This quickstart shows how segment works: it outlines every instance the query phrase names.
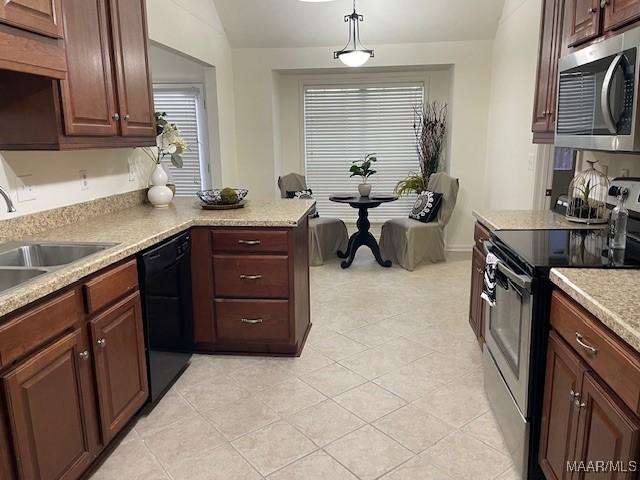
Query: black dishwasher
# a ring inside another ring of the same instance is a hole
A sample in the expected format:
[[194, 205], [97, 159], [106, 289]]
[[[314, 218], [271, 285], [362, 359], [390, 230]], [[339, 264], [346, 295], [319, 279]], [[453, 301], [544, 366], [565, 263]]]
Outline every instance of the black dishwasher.
[[172, 238], [144, 252], [139, 255], [140, 275], [144, 320], [150, 396], [150, 401], [153, 406], [174, 383], [189, 364], [193, 347], [193, 320], [190, 255], [191, 249], [189, 232]]

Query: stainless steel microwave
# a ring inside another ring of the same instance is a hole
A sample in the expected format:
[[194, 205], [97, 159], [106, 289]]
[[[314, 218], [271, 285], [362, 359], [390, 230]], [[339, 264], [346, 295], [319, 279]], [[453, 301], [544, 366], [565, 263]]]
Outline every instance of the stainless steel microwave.
[[556, 146], [595, 150], [627, 152], [640, 152], [640, 126], [638, 96], [638, 90], [640, 66], [640, 27], [590, 46], [560, 59], [558, 87], [555, 142]]

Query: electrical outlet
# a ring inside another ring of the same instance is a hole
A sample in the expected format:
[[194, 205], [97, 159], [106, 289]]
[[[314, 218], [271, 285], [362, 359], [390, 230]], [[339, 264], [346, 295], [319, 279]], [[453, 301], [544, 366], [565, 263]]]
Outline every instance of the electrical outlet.
[[80, 173], [81, 190], [85, 191], [89, 189], [89, 183], [88, 174], [86, 170], [80, 170], [79, 175]]
[[133, 160], [128, 160], [128, 182], [130, 183], [135, 182], [136, 178], [134, 170]]
[[36, 193], [32, 175], [26, 175], [18, 177], [20, 183], [17, 190], [17, 197], [19, 203], [25, 202], [32, 201], [36, 199]]

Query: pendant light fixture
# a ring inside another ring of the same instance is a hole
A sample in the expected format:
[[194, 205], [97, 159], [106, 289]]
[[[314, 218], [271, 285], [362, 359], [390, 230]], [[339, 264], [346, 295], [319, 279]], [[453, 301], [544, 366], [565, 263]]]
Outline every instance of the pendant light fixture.
[[344, 20], [349, 23], [349, 39], [347, 44], [342, 50], [334, 52], [334, 58], [339, 59], [346, 65], [350, 67], [358, 67], [364, 65], [369, 59], [374, 57], [374, 51], [365, 48], [360, 41], [360, 32], [359, 28], [360, 24], [363, 20], [363, 16], [356, 13], [356, 0], [353, 0], [353, 13], [346, 16]]

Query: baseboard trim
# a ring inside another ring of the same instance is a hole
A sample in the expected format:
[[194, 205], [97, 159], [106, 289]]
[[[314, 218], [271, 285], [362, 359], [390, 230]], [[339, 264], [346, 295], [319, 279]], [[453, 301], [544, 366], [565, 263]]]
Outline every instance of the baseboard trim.
[[471, 252], [473, 248], [473, 244], [469, 245], [447, 245], [446, 244], [445, 251], [450, 252]]

